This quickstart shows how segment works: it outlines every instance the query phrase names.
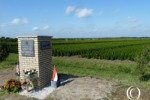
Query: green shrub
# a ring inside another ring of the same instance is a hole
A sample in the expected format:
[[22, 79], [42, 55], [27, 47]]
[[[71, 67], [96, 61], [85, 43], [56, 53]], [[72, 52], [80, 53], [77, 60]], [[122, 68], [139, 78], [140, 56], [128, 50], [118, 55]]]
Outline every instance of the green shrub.
[[142, 80], [146, 80], [144, 79], [146, 75], [147, 78], [147, 74], [149, 77], [150, 72], [149, 74], [150, 68], [150, 64], [149, 66], [150, 60], [150, 48], [147, 48], [143, 50], [139, 56], [137, 60], [137, 62], [138, 66], [137, 64], [137, 70], [139, 74], [139, 78]]
[[8, 55], [9, 53], [9, 48], [7, 44], [5, 43], [0, 43], [0, 62], [5, 59]]

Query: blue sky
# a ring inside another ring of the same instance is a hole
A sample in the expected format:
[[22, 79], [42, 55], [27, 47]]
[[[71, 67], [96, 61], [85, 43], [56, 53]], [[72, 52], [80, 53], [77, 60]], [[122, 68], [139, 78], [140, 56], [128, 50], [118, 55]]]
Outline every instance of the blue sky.
[[150, 37], [150, 0], [0, 0], [0, 36], [4, 36], [15, 37], [23, 35], [50, 35], [56, 38], [65, 38], [90, 37], [124, 37], [122, 36], [137, 37], [146, 36]]

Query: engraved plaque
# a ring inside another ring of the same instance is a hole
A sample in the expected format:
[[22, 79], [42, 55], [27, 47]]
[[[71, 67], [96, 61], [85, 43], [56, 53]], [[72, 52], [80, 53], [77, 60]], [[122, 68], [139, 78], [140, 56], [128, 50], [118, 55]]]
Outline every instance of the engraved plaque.
[[21, 40], [21, 52], [22, 56], [24, 56], [33, 57], [34, 55], [34, 40]]
[[51, 47], [50, 41], [41, 41], [41, 48], [42, 50], [46, 49], [50, 49]]

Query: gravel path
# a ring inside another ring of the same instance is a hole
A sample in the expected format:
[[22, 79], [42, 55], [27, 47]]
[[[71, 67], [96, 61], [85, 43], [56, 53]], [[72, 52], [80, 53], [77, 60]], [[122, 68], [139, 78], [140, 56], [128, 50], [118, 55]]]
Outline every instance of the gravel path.
[[114, 83], [109, 81], [97, 79], [96, 78], [84, 77], [82, 78], [76, 78], [71, 82], [65, 85], [58, 88], [50, 94], [49, 98], [60, 100], [72, 100], [89, 99], [93, 99], [91, 100], [107, 98], [109, 94], [110, 96], [112, 92], [113, 91], [115, 90], [113, 84], [114, 86]]
[[3, 86], [5, 82], [10, 79], [18, 79], [20, 78], [16, 76], [15, 73], [15, 69], [4, 69], [6, 70], [1, 70], [0, 73], [0, 87], [2, 84]]
[[[47, 87], [45, 88], [41, 91], [39, 91], [32, 93], [21, 92], [21, 95], [25, 95], [29, 97], [34, 97], [39, 99], [43, 99], [46, 98], [46, 100], [56, 99], [59, 100], [71, 100], [88, 99], [93, 99], [91, 100], [107, 98], [111, 93], [115, 91], [115, 87], [113, 82], [105, 80], [88, 77], [78, 77], [70, 75], [62, 74], [60, 74], [60, 83], [63, 85], [61, 86], [55, 90], [50, 87]], [[11, 69], [7, 70], [0, 71], [0, 85], [3, 85], [6, 80], [13, 78], [13, 79], [16, 78], [15, 74], [15, 70], [9, 70]]]
[[[61, 85], [59, 88], [55, 89], [49, 86], [50, 87], [46, 87], [39, 91], [33, 92], [28, 92], [24, 91], [20, 93], [20, 95], [24, 95], [29, 97], [33, 97], [39, 99], [45, 99], [50, 100], [48, 99], [61, 100], [72, 100], [89, 99], [100, 99], [107, 98], [109, 94], [110, 96], [113, 90], [114, 92], [114, 86], [113, 88], [114, 83], [109, 81], [97, 79], [95, 78], [85, 77], [82, 77], [78, 78], [70, 78], [66, 80], [62, 79], [61, 78], [61, 83], [65, 85]], [[66, 82], [66, 84], [63, 83]]]
[[24, 91], [21, 92], [18, 94], [30, 97], [32, 97], [42, 100], [44, 99], [51, 93], [55, 90], [53, 87], [49, 86], [47, 87], [46, 87], [41, 90], [37, 91], [32, 91], [30, 92]]

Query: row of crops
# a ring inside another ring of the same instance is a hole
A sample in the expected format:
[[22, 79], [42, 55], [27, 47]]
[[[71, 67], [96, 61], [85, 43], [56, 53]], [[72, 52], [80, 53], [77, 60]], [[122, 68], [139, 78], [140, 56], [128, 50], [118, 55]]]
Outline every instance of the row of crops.
[[9, 48], [7, 44], [5, 43], [0, 43], [0, 62], [5, 59], [8, 55], [9, 53]]
[[[113, 39], [53, 39], [52, 41], [53, 47], [52, 52], [53, 50], [53, 56], [69, 56], [80, 55], [81, 57], [92, 58], [100, 59], [117, 60], [115, 59], [124, 60], [128, 59], [130, 60], [134, 60], [140, 53], [144, 48], [150, 47], [150, 39], [148, 38], [133, 38], [135, 39], [129, 38], [122, 39], [120, 38], [117, 38]], [[7, 45], [9, 45], [10, 52], [13, 53], [17, 53], [17, 42], [7, 42]]]
[[70, 41], [70, 43], [65, 41], [65, 42], [58, 43], [54, 43], [53, 46], [53, 55], [56, 56], [66, 56], [81, 55], [79, 56], [89, 58], [106, 59], [113, 60], [117, 59], [124, 60], [126, 59], [133, 60], [137, 57], [144, 48], [150, 47], [150, 39], [106, 39], [104, 40], [82, 40], [80, 44], [78, 41], [76, 43], [75, 40]]

